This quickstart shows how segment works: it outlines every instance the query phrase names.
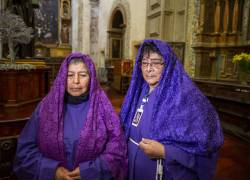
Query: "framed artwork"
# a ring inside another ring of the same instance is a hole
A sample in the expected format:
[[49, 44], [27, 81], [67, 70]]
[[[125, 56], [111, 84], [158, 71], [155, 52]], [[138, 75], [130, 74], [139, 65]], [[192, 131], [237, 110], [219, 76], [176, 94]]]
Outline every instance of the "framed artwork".
[[53, 44], [58, 42], [59, 41], [58, 36], [58, 30], [59, 32], [58, 25], [58, 0], [40, 0], [40, 8], [36, 9], [35, 10], [35, 27], [37, 30], [40, 29], [39, 32], [39, 38], [43, 44], [44, 43]]
[[131, 75], [133, 68], [133, 61], [128, 59], [124, 60], [122, 60], [121, 63], [121, 72], [122, 70], [121, 74], [124, 75]]
[[113, 39], [115, 38], [111, 39], [111, 58], [121, 58], [122, 56], [121, 52], [123, 51], [121, 51], [122, 47], [122, 40], [120, 39]]

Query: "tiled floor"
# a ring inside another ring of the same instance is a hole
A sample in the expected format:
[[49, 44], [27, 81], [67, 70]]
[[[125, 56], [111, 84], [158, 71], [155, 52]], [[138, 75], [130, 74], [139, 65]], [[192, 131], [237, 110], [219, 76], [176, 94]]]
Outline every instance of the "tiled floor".
[[[250, 144], [249, 144], [238, 139], [232, 136], [225, 134], [225, 139], [224, 144], [221, 149], [216, 172], [215, 180], [250, 180]], [[111, 101], [117, 113], [118, 112], [120, 111], [120, 107], [122, 103], [124, 97], [122, 95], [115, 91], [107, 87], [103, 87]]]

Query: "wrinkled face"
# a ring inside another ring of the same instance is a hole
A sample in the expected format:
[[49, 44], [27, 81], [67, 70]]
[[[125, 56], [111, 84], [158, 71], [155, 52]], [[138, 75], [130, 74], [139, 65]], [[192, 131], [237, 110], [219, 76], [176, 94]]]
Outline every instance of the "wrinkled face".
[[75, 63], [69, 64], [67, 78], [67, 89], [66, 89], [69, 94], [73, 96], [79, 96], [84, 93], [88, 91], [89, 87], [90, 79], [90, 77], [87, 66], [82, 62], [77, 62], [79, 63]]
[[150, 88], [150, 90], [153, 90], [157, 85], [160, 80], [161, 75], [164, 68], [164, 62], [162, 56], [157, 53], [154, 52], [150, 52], [143, 55], [141, 62], [141, 68], [144, 80], [147, 82]]

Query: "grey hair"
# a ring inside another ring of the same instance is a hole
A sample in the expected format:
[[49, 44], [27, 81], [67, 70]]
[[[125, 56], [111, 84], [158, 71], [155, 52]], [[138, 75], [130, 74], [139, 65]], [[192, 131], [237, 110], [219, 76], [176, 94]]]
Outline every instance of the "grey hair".
[[85, 64], [82, 59], [78, 58], [74, 58], [76, 59], [73, 59], [69, 62], [69, 66], [71, 64], [75, 64], [84, 63]]

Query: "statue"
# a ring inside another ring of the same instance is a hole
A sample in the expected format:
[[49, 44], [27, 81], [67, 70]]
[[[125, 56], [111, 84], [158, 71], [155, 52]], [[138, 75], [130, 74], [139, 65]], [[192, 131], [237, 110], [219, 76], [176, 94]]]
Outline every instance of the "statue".
[[63, 23], [61, 30], [61, 42], [67, 44], [69, 43], [69, 28], [67, 24], [65, 23]]

